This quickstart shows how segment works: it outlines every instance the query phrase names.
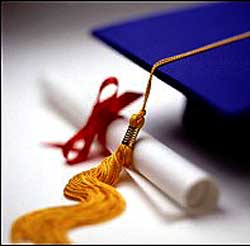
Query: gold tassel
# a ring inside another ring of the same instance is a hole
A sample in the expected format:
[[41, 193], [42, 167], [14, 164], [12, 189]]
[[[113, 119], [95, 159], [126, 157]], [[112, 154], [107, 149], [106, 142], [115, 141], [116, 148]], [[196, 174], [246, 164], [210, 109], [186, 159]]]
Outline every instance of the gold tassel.
[[224, 45], [246, 38], [250, 38], [250, 32], [246, 32], [184, 53], [160, 60], [153, 65], [149, 78], [145, 94], [142, 108], [138, 114], [134, 114], [130, 119], [129, 126], [122, 143], [118, 147], [111, 156], [104, 159], [98, 167], [83, 172], [73, 177], [66, 186], [64, 190], [64, 195], [69, 198], [81, 202], [75, 205], [55, 207], [39, 210], [25, 215], [19, 218], [13, 223], [11, 233], [11, 242], [54, 243], [69, 243], [70, 241], [67, 235], [69, 230], [83, 225], [87, 225], [99, 223], [115, 217], [125, 210], [125, 201], [117, 190], [113, 187], [117, 182], [123, 166], [130, 167], [133, 163], [133, 147], [135, 143], [137, 135], [144, 124], [144, 119], [146, 103], [150, 93], [152, 76], [156, 68], [174, 61], [206, 51]]
[[135, 141], [135, 137], [144, 122], [144, 111], [131, 116], [129, 128], [135, 131], [128, 130], [125, 136], [122, 144], [120, 144], [113, 154], [103, 160], [98, 167], [93, 168], [87, 171], [81, 172], [70, 179], [64, 190], [64, 195], [68, 198], [79, 201], [79, 204], [70, 206], [64, 206], [48, 208], [36, 211], [23, 216], [13, 223], [11, 234], [11, 241], [15, 243], [20, 242], [47, 243], [70, 243], [67, 233], [70, 229], [85, 225], [96, 224], [112, 218], [120, 214], [125, 208], [125, 201], [118, 191], [113, 187], [117, 182], [123, 166], [131, 166], [132, 160], [133, 145]]

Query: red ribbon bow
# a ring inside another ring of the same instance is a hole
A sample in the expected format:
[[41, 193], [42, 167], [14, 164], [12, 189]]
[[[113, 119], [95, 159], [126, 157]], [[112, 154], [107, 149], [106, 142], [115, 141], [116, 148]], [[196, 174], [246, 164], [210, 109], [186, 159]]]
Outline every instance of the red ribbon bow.
[[[67, 142], [63, 144], [57, 143], [48, 143], [49, 146], [54, 147], [61, 148], [67, 163], [71, 165], [85, 161], [88, 157], [89, 152], [93, 141], [97, 134], [97, 139], [100, 144], [102, 148], [102, 153], [105, 155], [109, 155], [110, 153], [106, 146], [106, 132], [107, 128], [111, 122], [117, 119], [123, 117], [119, 113], [120, 110], [134, 101], [139, 98], [143, 94], [132, 92], [127, 92], [117, 97], [118, 89], [118, 81], [115, 77], [111, 77], [103, 81], [100, 87], [96, 102], [94, 106], [91, 114], [86, 124], [71, 138]], [[107, 86], [112, 84], [115, 85], [116, 89], [114, 93], [110, 97], [106, 99], [101, 102], [100, 99], [102, 92]], [[77, 155], [72, 159], [69, 158], [69, 154], [72, 150]], [[83, 146], [81, 148], [77, 148], [75, 144], [81, 142]]]

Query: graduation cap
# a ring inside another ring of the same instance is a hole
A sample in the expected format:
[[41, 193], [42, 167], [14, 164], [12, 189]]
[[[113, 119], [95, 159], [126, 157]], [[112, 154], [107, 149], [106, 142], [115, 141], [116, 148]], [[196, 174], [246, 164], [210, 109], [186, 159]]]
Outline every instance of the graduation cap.
[[[245, 39], [240, 41], [180, 60], [157, 69], [155, 76], [184, 94], [187, 98], [187, 105], [184, 117], [184, 122], [193, 129], [204, 133], [205, 127], [211, 130], [207, 131], [211, 137], [211, 132], [227, 135], [229, 131], [234, 132], [236, 136], [240, 136], [239, 131], [242, 131], [244, 136], [249, 129], [250, 119], [250, 39]], [[154, 63], [158, 60], [197, 48], [201, 46], [239, 34], [250, 30], [250, 3], [228, 2], [208, 4], [189, 9], [184, 9], [174, 12], [163, 12], [119, 23], [98, 28], [92, 31], [93, 35], [120, 52], [137, 64], [150, 71]]]

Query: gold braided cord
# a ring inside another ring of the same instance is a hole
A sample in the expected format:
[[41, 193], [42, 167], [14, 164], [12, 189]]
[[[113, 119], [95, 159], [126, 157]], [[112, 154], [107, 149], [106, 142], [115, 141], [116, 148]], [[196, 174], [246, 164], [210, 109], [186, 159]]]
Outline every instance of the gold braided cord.
[[154, 64], [151, 70], [144, 97], [143, 105], [141, 109], [138, 113], [131, 116], [129, 123], [129, 129], [125, 135], [122, 144], [120, 144], [113, 154], [103, 160], [98, 166], [87, 171], [81, 172], [70, 179], [64, 190], [64, 194], [67, 198], [79, 201], [76, 205], [53, 207], [43, 209], [26, 214], [20, 217], [12, 224], [11, 233], [11, 241], [15, 243], [21, 242], [44, 243], [70, 243], [67, 233], [72, 229], [81, 226], [99, 223], [116, 217], [124, 211], [125, 207], [125, 202], [123, 198], [114, 186], [118, 182], [120, 173], [124, 165], [129, 168], [133, 163], [133, 147], [138, 133], [144, 123], [145, 110], [147, 101], [150, 93], [152, 77], [156, 69], [171, 62], [215, 48], [246, 38], [250, 38], [250, 32], [246, 32], [187, 52], [160, 60]]
[[145, 110], [147, 101], [150, 93], [151, 87], [152, 78], [154, 73], [156, 69], [162, 66], [178, 60], [186, 58], [209, 50], [235, 42], [243, 39], [250, 38], [250, 31], [243, 33], [215, 42], [212, 43], [183, 53], [169, 57], [162, 59], [158, 61], [153, 65], [150, 73], [149, 78], [145, 92], [143, 105], [141, 110]]

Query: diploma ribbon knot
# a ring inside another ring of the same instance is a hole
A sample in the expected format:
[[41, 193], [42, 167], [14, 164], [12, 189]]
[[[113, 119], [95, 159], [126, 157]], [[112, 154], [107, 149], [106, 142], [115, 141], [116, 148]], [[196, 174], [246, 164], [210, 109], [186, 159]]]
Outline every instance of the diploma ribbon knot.
[[[79, 131], [64, 144], [58, 143], [47, 143], [46, 145], [52, 147], [61, 148], [67, 163], [70, 165], [76, 164], [85, 161], [88, 157], [90, 150], [92, 144], [96, 137], [101, 146], [102, 150], [102, 154], [106, 156], [110, 154], [110, 152], [106, 146], [106, 133], [107, 129], [111, 122], [117, 119], [123, 117], [119, 113], [121, 109], [122, 109], [143, 95], [140, 93], [131, 92], [127, 92], [117, 97], [119, 83], [115, 77], [109, 77], [101, 83], [96, 101], [91, 114], [86, 123]], [[101, 96], [104, 89], [111, 84], [116, 86], [114, 93], [110, 96], [102, 101], [101, 100]], [[70, 154], [72, 151], [75, 155], [75, 158], [70, 158]]]

